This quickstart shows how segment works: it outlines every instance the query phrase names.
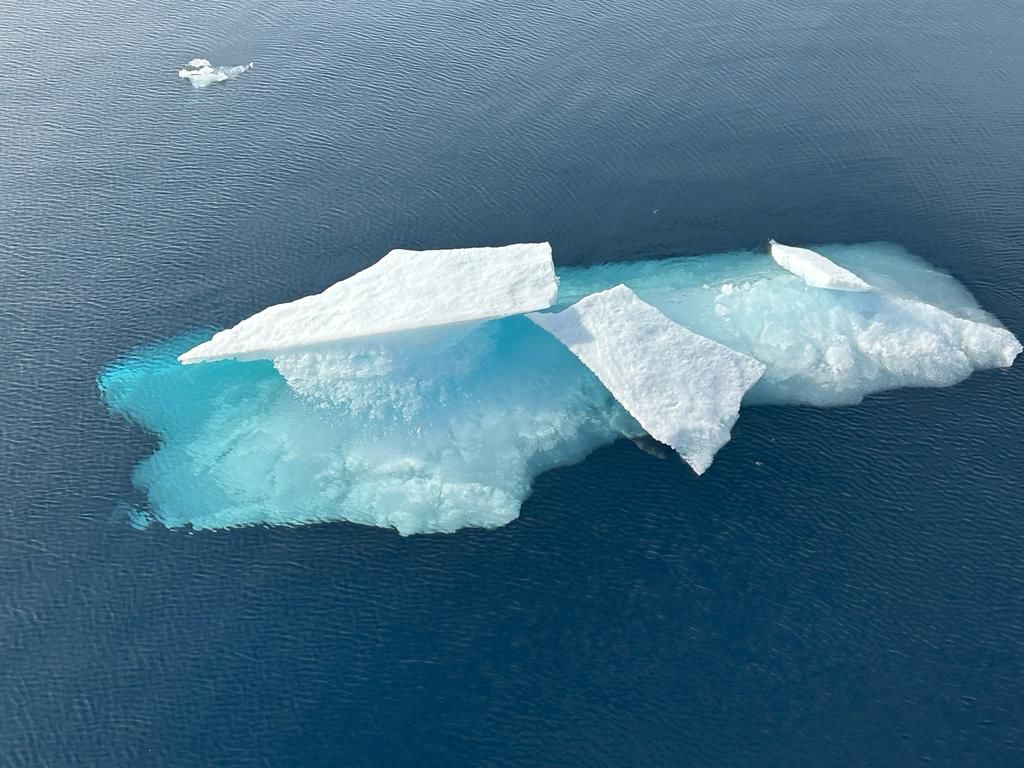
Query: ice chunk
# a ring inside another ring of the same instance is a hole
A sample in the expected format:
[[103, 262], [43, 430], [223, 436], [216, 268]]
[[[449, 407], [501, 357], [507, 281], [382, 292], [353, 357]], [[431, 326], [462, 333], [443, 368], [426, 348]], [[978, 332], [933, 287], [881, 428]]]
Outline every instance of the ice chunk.
[[785, 269], [800, 277], [811, 287], [854, 292], [871, 291], [871, 286], [856, 275], [834, 263], [815, 251], [780, 244], [773, 240], [769, 240], [769, 253], [775, 261]]
[[274, 358], [319, 349], [336, 342], [402, 333], [413, 334], [406, 339], [413, 342], [419, 337], [436, 338], [438, 329], [448, 329], [549, 307], [556, 300], [558, 287], [548, 243], [427, 251], [393, 250], [371, 267], [326, 289], [323, 293], [267, 308], [181, 355], [180, 362], [189, 363], [229, 358], [242, 359]]
[[587, 297], [560, 313], [532, 313], [529, 318], [560, 340], [593, 371], [615, 397], [651, 436], [675, 449], [699, 475], [708, 469], [717, 451], [727, 442], [744, 394], [766, 371], [763, 363], [677, 325], [622, 284], [608, 290]]
[[232, 79], [255, 67], [252, 62], [243, 65], [213, 67], [207, 59], [195, 58], [177, 72], [180, 78], [188, 79], [194, 88], [202, 88], [217, 83]]
[[[157, 435], [159, 448], [138, 466], [132, 482], [148, 496], [148, 514], [168, 527], [217, 528], [257, 524], [293, 525], [338, 519], [418, 533], [504, 525], [515, 518], [538, 473], [584, 458], [590, 451], [623, 437], [640, 438], [645, 432], [590, 370], [562, 344], [527, 318], [516, 316], [447, 333], [430, 343], [429, 355], [402, 348], [399, 334], [367, 339], [384, 350], [376, 358], [342, 344], [318, 351], [294, 351], [268, 361], [180, 365], [175, 357], [204, 339], [194, 334], [133, 355], [105, 369], [98, 384], [109, 407]], [[842, 406], [874, 392], [904, 386], [945, 386], [965, 379], [973, 370], [1011, 365], [1022, 348], [1014, 335], [986, 313], [957, 281], [891, 243], [821, 247], [825, 258], [859, 275], [875, 289], [865, 293], [812, 290], [759, 253], [749, 251], [559, 269], [559, 295], [565, 305], [622, 283], [674, 322], [764, 363], [768, 368], [742, 402]], [[400, 303], [378, 307], [378, 315], [403, 311]], [[992, 375], [984, 385], [998, 391], [1001, 377]], [[386, 355], [397, 359], [397, 365], [379, 365]]]

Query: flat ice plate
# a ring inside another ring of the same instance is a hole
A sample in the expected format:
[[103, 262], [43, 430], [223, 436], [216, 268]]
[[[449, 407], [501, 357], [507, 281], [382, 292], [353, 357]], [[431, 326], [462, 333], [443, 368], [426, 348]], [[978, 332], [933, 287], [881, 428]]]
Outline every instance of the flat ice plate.
[[769, 252], [775, 262], [788, 271], [800, 277], [811, 287], [854, 292], [865, 292], [871, 290], [871, 286], [855, 274], [836, 264], [817, 252], [807, 249], [785, 245], [769, 240]]
[[531, 313], [530, 319], [560, 340], [586, 365], [651, 436], [675, 449], [699, 475], [711, 465], [715, 453], [729, 440], [731, 427], [736, 421], [744, 393], [764, 374], [765, 366], [757, 360], [693, 332], [666, 317], [623, 285], [588, 296], [560, 313]]
[[497, 247], [423, 251], [393, 250], [373, 266], [328, 288], [322, 293], [267, 308], [179, 356], [180, 362], [191, 363], [230, 358], [245, 359], [272, 358], [287, 352], [318, 347], [340, 341], [481, 321], [548, 308], [557, 298], [557, 285], [549, 243]]

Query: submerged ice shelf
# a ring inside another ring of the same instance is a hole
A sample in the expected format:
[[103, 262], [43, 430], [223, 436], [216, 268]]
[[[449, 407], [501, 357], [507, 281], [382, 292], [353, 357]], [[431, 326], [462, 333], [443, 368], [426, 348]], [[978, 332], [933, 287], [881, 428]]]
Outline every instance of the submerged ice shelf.
[[218, 528], [261, 523], [290, 525], [339, 519], [395, 528], [404, 534], [499, 526], [515, 518], [538, 473], [580, 460], [597, 447], [620, 438], [650, 435], [674, 447], [699, 473], [728, 439], [740, 403], [853, 404], [869, 393], [905, 386], [947, 386], [966, 378], [973, 370], [1011, 365], [1022, 348], [958, 283], [895, 245], [873, 244], [819, 248], [812, 266], [835, 277], [847, 272], [869, 288], [849, 291], [813, 287], [807, 275], [754, 252], [560, 269], [557, 280], [559, 304], [550, 312], [520, 316], [555, 303], [556, 280], [545, 245], [486, 250], [495, 258], [444, 262], [453, 251], [398, 254], [320, 294], [259, 313], [213, 338], [185, 336], [113, 364], [99, 379], [109, 407], [159, 436], [160, 448], [137, 468], [133, 482], [148, 494], [150, 514], [168, 527]]

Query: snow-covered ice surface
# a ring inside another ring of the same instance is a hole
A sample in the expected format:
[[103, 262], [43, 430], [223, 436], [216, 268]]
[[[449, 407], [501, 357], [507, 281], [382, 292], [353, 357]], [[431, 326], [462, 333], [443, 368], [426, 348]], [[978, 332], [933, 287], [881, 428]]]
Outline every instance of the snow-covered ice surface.
[[871, 286], [856, 275], [834, 263], [815, 251], [781, 244], [770, 239], [769, 252], [775, 262], [785, 269], [800, 277], [811, 287], [857, 292], [871, 291]]
[[[408, 333], [398, 346], [449, 336], [448, 331], [478, 322], [546, 308], [555, 302], [558, 290], [549, 243], [425, 251], [393, 250], [372, 266], [318, 294], [267, 308], [180, 356], [184, 363], [230, 358], [241, 359], [275, 358], [318, 350], [338, 342]], [[394, 348], [393, 339], [382, 339], [379, 344]]]
[[731, 428], [738, 417], [742, 397], [766, 370], [762, 363], [682, 327], [639, 298], [629, 288], [622, 285], [588, 296], [560, 313], [532, 313], [529, 318], [561, 341], [596, 374], [602, 383], [651, 436], [676, 450], [699, 475], [711, 465], [715, 453], [729, 440]]
[[[140, 352], [105, 369], [98, 383], [109, 406], [159, 436], [160, 448], [137, 468], [133, 482], [148, 495], [150, 515], [167, 526], [205, 528], [343, 520], [394, 528], [406, 534], [502, 525], [514, 519], [539, 472], [579, 460], [600, 445], [646, 432], [587, 367], [553, 337], [525, 317], [515, 316], [419, 338], [414, 353], [398, 338], [373, 338], [376, 348], [337, 344], [329, 349], [281, 354], [275, 362], [223, 360], [202, 365], [180, 365], [176, 357], [203, 340], [193, 334]], [[893, 244], [818, 247], [822, 256], [865, 279], [871, 292], [821, 291], [779, 267], [764, 253], [747, 252], [560, 269], [559, 308], [622, 283], [672, 321], [766, 365], [765, 373], [743, 398], [743, 403], [846, 405], [874, 392], [905, 386], [950, 386], [976, 369], [1010, 366], [1022, 348], [1016, 338], [983, 310], [955, 280]], [[388, 328], [405, 311], [401, 299], [434, 307], [437, 290], [490, 291], [489, 285], [449, 286], [432, 282], [404, 286], [411, 294], [388, 293], [372, 322]], [[478, 307], [482, 302], [478, 294], [463, 300]]]
[[829, 291], [811, 287], [797, 276], [778, 269], [765, 254], [746, 252], [606, 265], [560, 272], [563, 287], [559, 301], [566, 303], [622, 282], [674, 321], [766, 364], [767, 370], [745, 399], [745, 403], [802, 404], [829, 406], [857, 404], [867, 394], [902, 387], [950, 386], [966, 378], [973, 370], [1009, 366], [1022, 348], [1015, 337], [982, 309], [957, 281], [896, 245], [884, 242], [849, 246], [823, 246], [818, 249], [829, 260], [863, 277], [874, 289], [869, 292]]
[[207, 59], [195, 58], [178, 71], [178, 77], [189, 80], [193, 87], [201, 88], [235, 78], [253, 68], [254, 64], [250, 62], [246, 64], [231, 66], [222, 66], [214, 67]]

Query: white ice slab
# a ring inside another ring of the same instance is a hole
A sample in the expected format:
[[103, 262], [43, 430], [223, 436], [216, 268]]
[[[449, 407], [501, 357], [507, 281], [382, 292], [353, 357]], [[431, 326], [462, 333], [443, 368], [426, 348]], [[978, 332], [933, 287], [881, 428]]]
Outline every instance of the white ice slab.
[[715, 453], [729, 440], [731, 427], [736, 421], [744, 393], [764, 374], [765, 366], [758, 361], [680, 326], [638, 297], [624, 284], [587, 297], [560, 313], [532, 313], [529, 318], [560, 340], [586, 365], [651, 436], [675, 449], [699, 475], [711, 465]]
[[871, 286], [859, 277], [814, 251], [807, 249], [784, 245], [770, 239], [769, 244], [770, 255], [780, 266], [803, 279], [811, 287], [854, 292], [871, 291]]
[[423, 251], [393, 250], [371, 267], [326, 289], [323, 293], [269, 307], [178, 357], [181, 362], [190, 363], [229, 358], [246, 359], [274, 358], [284, 353], [318, 348], [335, 342], [477, 322], [548, 308], [557, 298], [557, 286], [549, 243], [497, 247]]

